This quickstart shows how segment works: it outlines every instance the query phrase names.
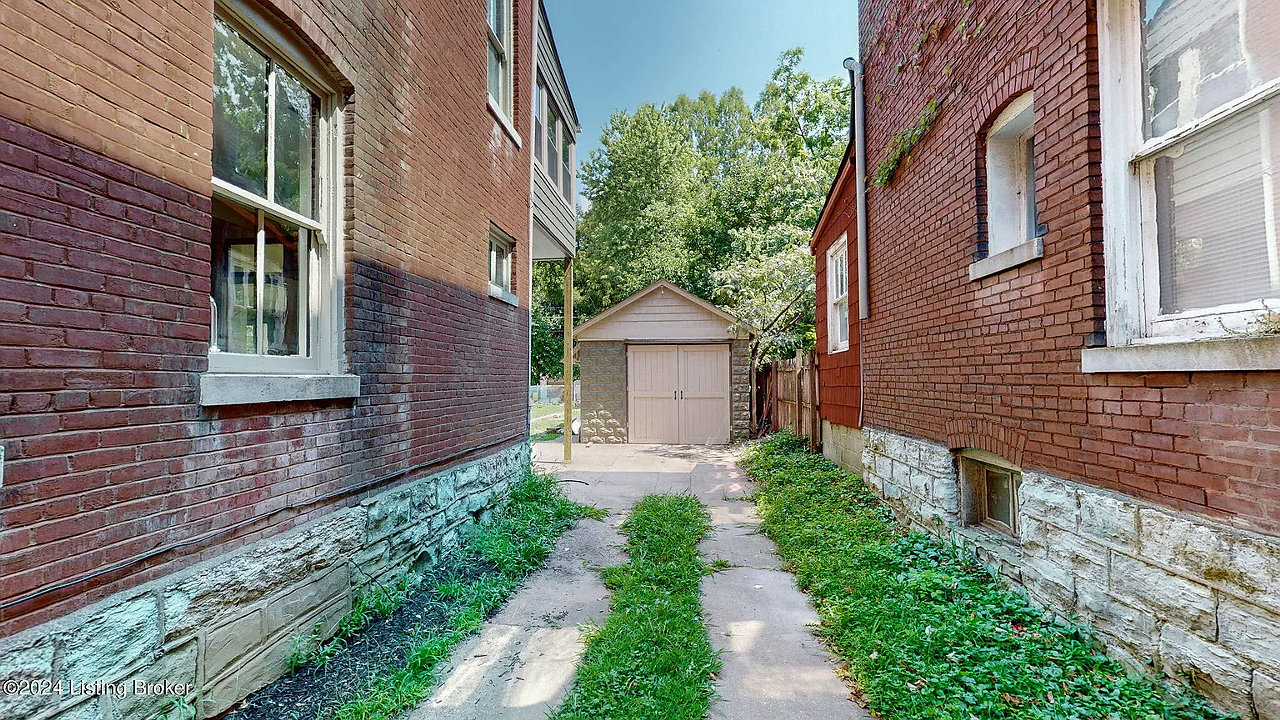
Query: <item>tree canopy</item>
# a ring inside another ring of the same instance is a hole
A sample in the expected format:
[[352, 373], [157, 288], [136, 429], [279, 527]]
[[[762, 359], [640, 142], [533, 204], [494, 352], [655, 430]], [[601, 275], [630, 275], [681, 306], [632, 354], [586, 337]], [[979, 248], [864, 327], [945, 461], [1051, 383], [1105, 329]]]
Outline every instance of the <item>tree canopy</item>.
[[[849, 84], [842, 74], [821, 81], [799, 68], [804, 52], [797, 48], [785, 52], [753, 107], [738, 89], [680, 97], [668, 104], [644, 104], [632, 112], [615, 112], [602, 133], [601, 144], [581, 167], [582, 194], [589, 205], [579, 221], [579, 255], [575, 262], [576, 312], [579, 319], [591, 317], [655, 281], [666, 279], [725, 308], [761, 333], [756, 348], [761, 359], [790, 355], [813, 344], [813, 267], [807, 244], [828, 188], [843, 155], [848, 135]], [[560, 322], [560, 267], [544, 264], [535, 273], [535, 311]]]

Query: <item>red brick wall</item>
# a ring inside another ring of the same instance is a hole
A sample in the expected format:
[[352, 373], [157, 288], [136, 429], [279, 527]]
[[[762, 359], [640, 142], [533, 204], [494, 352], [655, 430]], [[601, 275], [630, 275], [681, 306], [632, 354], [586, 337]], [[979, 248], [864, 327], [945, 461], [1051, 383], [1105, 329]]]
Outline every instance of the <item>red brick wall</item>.
[[[866, 424], [961, 446], [987, 427], [981, 445], [1021, 448], [1023, 467], [1097, 485], [1270, 533], [1280, 532], [1280, 373], [1115, 374], [1086, 376], [1080, 373], [1080, 349], [1099, 342], [1104, 325], [1096, 20], [1093, 0], [1068, 0], [1031, 4], [1015, 0], [875, 0], [861, 5], [862, 51], [866, 74], [868, 168], [875, 169], [896, 133], [914, 123], [932, 97], [942, 101], [941, 116], [886, 188], [872, 186], [868, 198], [871, 316], [863, 328], [863, 360], [866, 365]], [[1047, 232], [1043, 259], [971, 283], [966, 269], [982, 246], [980, 207], [981, 131], [1007, 102], [1027, 90], [1035, 90], [1038, 212]], [[850, 184], [834, 207], [853, 197]], [[819, 276], [819, 307], [825, 291]], [[843, 372], [828, 365], [823, 374]]]
[[[811, 244], [815, 259], [816, 281], [815, 330], [818, 351], [820, 416], [825, 420], [848, 427], [860, 427], [860, 391], [861, 381], [859, 363], [860, 350], [858, 309], [856, 201], [852, 153], [847, 167], [838, 180]], [[849, 303], [849, 350], [829, 354], [826, 275], [827, 253], [843, 233], [847, 236]]]
[[[212, 408], [197, 406], [198, 375], [207, 367], [210, 207], [212, 2], [189, 12], [172, 4], [75, 5], [65, 0], [37, 4], [20, 0], [0, 11], [6, 42], [0, 61], [0, 437], [7, 454], [0, 506], [0, 604], [126, 562], [126, 567], [0, 611], [1, 636], [230, 549], [289, 528], [392, 484], [520, 441], [527, 432], [528, 278], [518, 276], [519, 309], [487, 296], [488, 227], [492, 221], [517, 240], [515, 268], [528, 253], [529, 155], [509, 138], [486, 108], [485, 20], [483, 3], [342, 0], [327, 4], [281, 0], [279, 13], [351, 87], [346, 117], [346, 354], [362, 385], [359, 400]], [[533, 2], [516, 2], [515, 118], [529, 118]]]

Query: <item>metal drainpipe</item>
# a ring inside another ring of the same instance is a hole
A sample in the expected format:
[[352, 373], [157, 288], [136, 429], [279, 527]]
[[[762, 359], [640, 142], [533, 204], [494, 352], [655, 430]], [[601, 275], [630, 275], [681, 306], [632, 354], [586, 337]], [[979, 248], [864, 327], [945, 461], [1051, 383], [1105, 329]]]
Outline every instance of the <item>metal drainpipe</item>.
[[868, 226], [867, 222], [865, 111], [863, 73], [862, 65], [855, 58], [846, 58], [844, 66], [850, 73], [852, 92], [853, 138], [855, 158], [856, 206], [858, 260], [859, 342], [859, 368], [860, 380], [859, 427], [863, 426], [865, 399], [865, 355], [862, 343], [862, 321], [869, 317]]

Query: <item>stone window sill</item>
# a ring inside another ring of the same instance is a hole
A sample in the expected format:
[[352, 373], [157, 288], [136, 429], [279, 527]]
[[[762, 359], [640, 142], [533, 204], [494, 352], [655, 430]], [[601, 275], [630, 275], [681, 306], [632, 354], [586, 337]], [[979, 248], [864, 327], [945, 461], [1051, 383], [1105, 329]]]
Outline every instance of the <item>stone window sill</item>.
[[500, 286], [490, 283], [489, 286], [489, 296], [493, 298], [517, 307], [519, 306], [519, 297]]
[[1036, 238], [1009, 249], [975, 262], [968, 266], [968, 271], [970, 282], [996, 274], [1043, 257], [1043, 238]]
[[1280, 370], [1280, 337], [1244, 337], [1236, 338], [1083, 349], [1081, 359], [1083, 373], [1214, 372]]
[[205, 407], [263, 403], [355, 398], [360, 395], [360, 378], [356, 375], [283, 375], [206, 373], [200, 376], [200, 405]]
[[516, 130], [513, 124], [504, 111], [491, 96], [489, 96], [487, 106], [490, 112], [500, 124], [505, 132], [519, 149], [522, 145], [522, 140], [520, 135]]

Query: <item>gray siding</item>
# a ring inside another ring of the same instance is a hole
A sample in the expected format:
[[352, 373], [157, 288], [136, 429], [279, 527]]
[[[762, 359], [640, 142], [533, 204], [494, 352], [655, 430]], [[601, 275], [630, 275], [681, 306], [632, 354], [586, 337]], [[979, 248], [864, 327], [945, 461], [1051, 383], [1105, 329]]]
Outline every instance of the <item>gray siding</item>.
[[535, 160], [532, 176], [532, 196], [534, 217], [553, 237], [566, 247], [573, 248], [576, 240], [576, 220], [574, 212], [565, 201], [559, 187], [554, 185]]

